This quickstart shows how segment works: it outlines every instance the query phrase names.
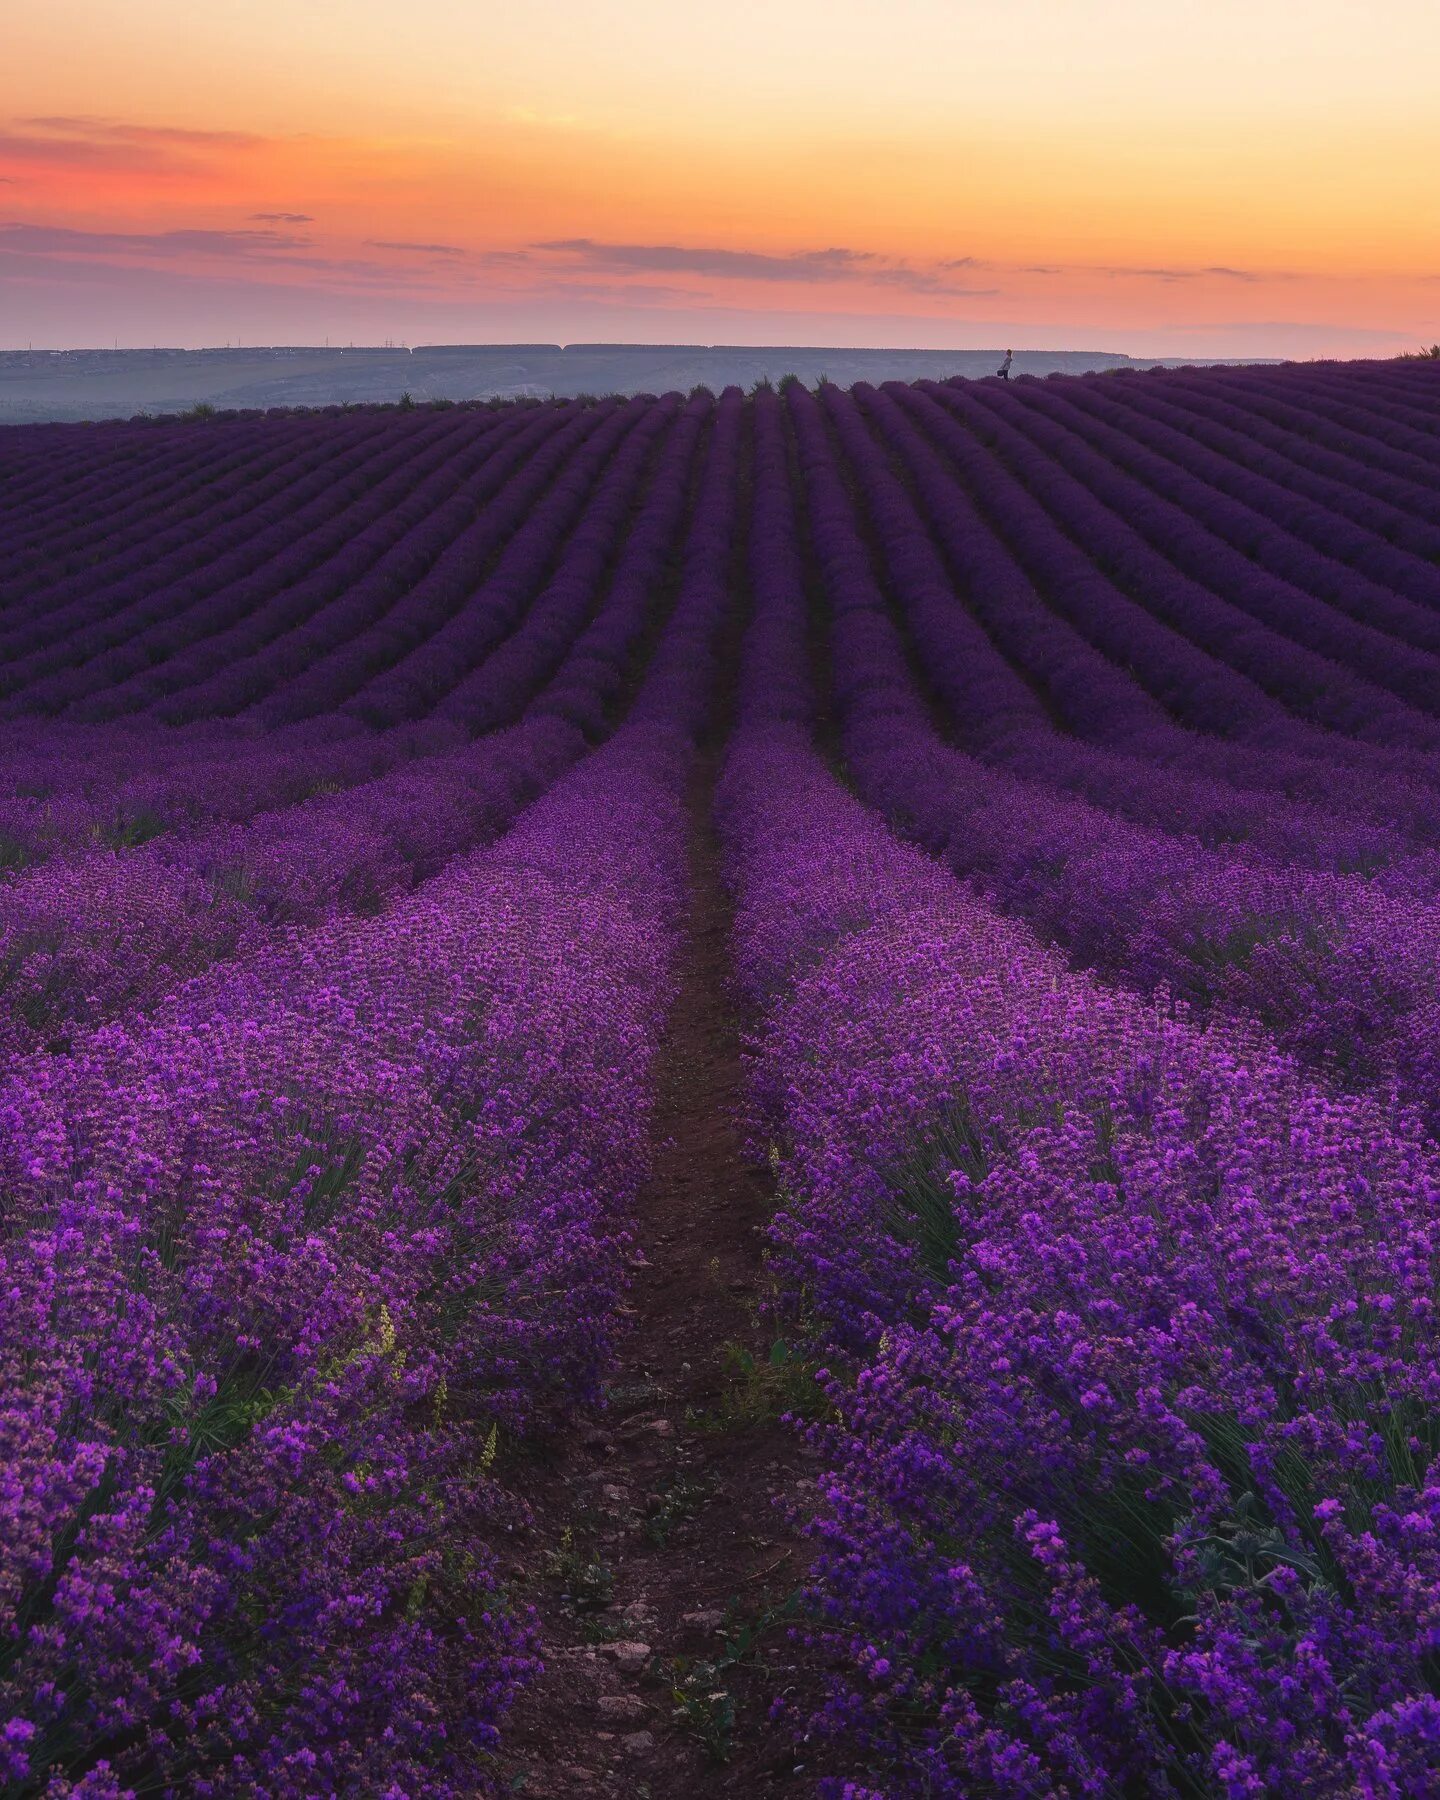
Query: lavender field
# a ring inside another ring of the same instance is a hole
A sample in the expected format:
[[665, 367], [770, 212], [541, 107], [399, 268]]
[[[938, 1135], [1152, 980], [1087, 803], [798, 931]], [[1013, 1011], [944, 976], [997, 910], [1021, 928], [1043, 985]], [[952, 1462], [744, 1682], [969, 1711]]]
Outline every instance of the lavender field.
[[7, 1796], [819, 1795], [824, 1800], [1243, 1800], [1440, 1794], [1440, 364], [1407, 360], [525, 403], [252, 414], [0, 430], [0, 1789]]

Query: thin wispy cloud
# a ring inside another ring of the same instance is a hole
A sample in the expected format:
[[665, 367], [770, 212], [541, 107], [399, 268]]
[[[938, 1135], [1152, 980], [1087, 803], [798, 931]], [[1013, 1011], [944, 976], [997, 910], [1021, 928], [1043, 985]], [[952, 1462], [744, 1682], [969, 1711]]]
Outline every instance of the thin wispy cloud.
[[1112, 276], [1159, 280], [1165, 282], [1187, 281], [1215, 278], [1244, 282], [1256, 282], [1264, 278], [1257, 272], [1219, 265], [1196, 267], [1129, 267], [1123, 266], [1105, 267], [1101, 272]]
[[384, 292], [405, 298], [457, 292], [456, 273], [469, 278], [469, 267], [449, 257], [413, 258], [406, 263], [389, 256], [367, 258], [346, 253], [344, 246], [319, 245], [307, 235], [273, 229], [179, 229], [155, 233], [89, 231], [58, 225], [13, 221], [0, 223], [0, 280], [23, 281], [34, 271], [46, 279], [69, 280], [77, 276], [101, 286], [149, 270], [181, 282], [216, 278], [260, 287], [277, 281], [335, 293]]
[[463, 257], [467, 254], [462, 247], [441, 243], [432, 243], [395, 240], [365, 239], [364, 243], [367, 247], [391, 252], [432, 255], [451, 258]]
[[548, 281], [542, 285], [510, 289], [506, 291], [512, 298], [527, 298], [533, 302], [552, 301], [558, 297], [568, 300], [609, 305], [646, 307], [685, 306], [695, 300], [693, 290], [651, 282], [606, 282], [582, 277]]
[[968, 298], [993, 296], [1001, 290], [994, 287], [958, 286], [944, 278], [943, 274], [932, 273], [922, 268], [900, 266], [873, 270], [867, 278], [883, 285], [898, 287], [917, 294]]
[[1226, 265], [1150, 265], [1043, 262], [1019, 263], [972, 257], [965, 257], [935, 264], [936, 269], [969, 268], [990, 270], [1006, 274], [1051, 277], [1097, 276], [1116, 279], [1132, 279], [1170, 283], [1217, 279], [1249, 284], [1273, 280], [1291, 280], [1300, 278], [1289, 272], [1267, 270], [1261, 271]]
[[721, 247], [617, 243], [584, 238], [541, 240], [531, 249], [610, 273], [690, 274], [716, 279], [814, 284], [860, 281], [903, 288], [920, 293], [962, 295], [994, 291], [956, 288], [945, 280], [945, 270], [966, 265], [969, 259], [923, 267], [883, 257], [877, 252], [838, 246], [782, 254]]
[[314, 222], [314, 216], [300, 212], [256, 212], [248, 215], [250, 221], [273, 224], [306, 224]]
[[95, 232], [66, 227], [13, 221], [0, 225], [0, 248], [27, 255], [90, 255], [105, 254], [163, 258], [201, 255], [240, 258], [282, 254], [306, 248], [312, 240], [275, 231], [181, 229], [158, 233]]
[[237, 131], [146, 125], [87, 115], [42, 115], [23, 118], [18, 123], [33, 130], [90, 141], [237, 148], [249, 147], [264, 141], [258, 134]]
[[173, 162], [173, 156], [152, 145], [122, 144], [89, 139], [48, 136], [11, 130], [0, 132], [0, 160], [38, 168], [118, 169], [155, 172]]
[[760, 252], [722, 248], [601, 242], [584, 237], [541, 241], [532, 247], [542, 252], [560, 254], [591, 267], [617, 271], [689, 273], [718, 277], [784, 281], [822, 281], [850, 271], [856, 264], [868, 260], [865, 253], [836, 248], [777, 256]]
[[69, 170], [124, 171], [137, 173], [182, 174], [212, 167], [218, 159], [244, 154], [268, 141], [256, 133], [139, 124], [83, 115], [36, 115], [12, 121], [0, 128], [0, 162], [62, 173]]

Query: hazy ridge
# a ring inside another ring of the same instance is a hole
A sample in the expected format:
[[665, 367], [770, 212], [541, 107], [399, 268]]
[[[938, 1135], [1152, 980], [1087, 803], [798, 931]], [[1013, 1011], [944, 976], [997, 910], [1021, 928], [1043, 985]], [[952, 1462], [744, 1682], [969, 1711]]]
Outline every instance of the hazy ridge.
[[[413, 348], [301, 346], [195, 349], [191, 348], [0, 351], [0, 423], [94, 420], [183, 410], [198, 403], [237, 409], [396, 401], [407, 391], [418, 401], [681, 391], [702, 384], [717, 390], [793, 373], [810, 385], [823, 375], [847, 387], [855, 382], [994, 375], [1004, 349], [896, 350], [817, 347], [579, 344], [427, 345]], [[1013, 373], [1039, 375], [1173, 364], [1179, 359], [1144, 359], [1105, 350], [1016, 351]]]

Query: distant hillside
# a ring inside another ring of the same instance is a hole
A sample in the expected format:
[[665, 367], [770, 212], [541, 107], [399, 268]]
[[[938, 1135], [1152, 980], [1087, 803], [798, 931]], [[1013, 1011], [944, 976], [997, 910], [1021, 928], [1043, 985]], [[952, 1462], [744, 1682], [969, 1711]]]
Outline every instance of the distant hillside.
[[[1004, 350], [874, 350], [825, 347], [578, 344], [476, 345], [391, 348], [272, 347], [208, 349], [0, 351], [0, 423], [94, 420], [183, 410], [199, 402], [239, 409], [397, 400], [406, 391], [418, 400], [685, 391], [701, 383], [717, 390], [793, 373], [811, 385], [823, 374], [845, 387], [859, 381], [993, 375]], [[1036, 375], [1156, 366], [1156, 361], [1103, 351], [1017, 351], [1013, 372]]]

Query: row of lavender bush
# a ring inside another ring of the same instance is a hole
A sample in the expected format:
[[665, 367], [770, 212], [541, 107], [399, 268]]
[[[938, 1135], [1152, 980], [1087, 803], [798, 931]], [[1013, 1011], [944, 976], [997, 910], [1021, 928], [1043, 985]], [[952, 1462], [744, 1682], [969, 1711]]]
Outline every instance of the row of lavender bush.
[[[812, 548], [828, 598], [846, 760], [862, 792], [902, 828], [1082, 962], [1117, 974], [1146, 993], [1160, 985], [1192, 1004], [1258, 1018], [1289, 1047], [1355, 1086], [1397, 1087], [1433, 1127], [1440, 1119], [1440, 1069], [1436, 1065], [1436, 865], [1395, 832], [1381, 835], [1365, 824], [1139, 764], [1108, 766], [1025, 712], [1028, 692], [959, 611], [937, 599], [925, 620], [926, 585], [893, 551], [894, 530], [881, 529], [931, 670], [952, 702], [995, 723], [1006, 742], [1038, 732], [1029, 766], [1044, 777], [1021, 777], [953, 750], [930, 727], [906, 666], [900, 636], [870, 569], [819, 408], [809, 396], [792, 392], [789, 404], [810, 511]], [[1385, 860], [1398, 859], [1384, 881], [1335, 872]], [[1088, 788], [1098, 805], [1064, 790]], [[863, 468], [861, 443], [850, 446]]]
[[[818, 1362], [822, 1402], [806, 1427], [823, 1457], [808, 1600], [833, 1675], [825, 1708], [807, 1724], [830, 1735], [852, 1777], [826, 1786], [849, 1800], [899, 1796], [1430, 1794], [1440, 1779], [1440, 1706], [1433, 1693], [1435, 1562], [1436, 1209], [1440, 1161], [1379, 1103], [1324, 1091], [1255, 1030], [1222, 1020], [1203, 1026], [1074, 970], [942, 868], [902, 842], [829, 772], [810, 741], [816, 715], [796, 520], [785, 488], [764, 483], [784, 452], [776, 407], [758, 403], [753, 626], [718, 811], [736, 903], [737, 978], [752, 1018], [755, 1126], [781, 1181], [770, 1251], [786, 1327]], [[887, 712], [884, 736], [893, 748], [913, 736], [911, 797], [966, 796], [981, 765], [927, 771], [934, 733], [915, 705]], [[872, 632], [847, 636], [837, 595], [836, 677], [863, 711], [858, 662], [874, 650], [874, 605], [850, 599]]]
[[[492, 847], [460, 858], [368, 917], [328, 907], [302, 928], [259, 933], [220, 966], [53, 1051], [21, 1055], [3, 1081], [2, 1479], [0, 1773], [9, 1791], [102, 1800], [153, 1788], [207, 1794], [468, 1794], [483, 1788], [505, 1705], [537, 1668], [535, 1626], [507, 1594], [503, 1551], [524, 1511], [504, 1483], [506, 1439], [595, 1394], [618, 1323], [630, 1203], [648, 1161], [649, 1069], [669, 997], [671, 946], [686, 900], [685, 787], [711, 695], [712, 646], [730, 596], [714, 554], [733, 532], [742, 411], [735, 393], [688, 410], [689, 446], [638, 508], [597, 609], [528, 729], [565, 737], [573, 767]], [[411, 830], [433, 833], [452, 805], [482, 805], [489, 761], [430, 768], [422, 758], [404, 771]], [[676, 595], [623, 726], [576, 764], [585, 736], [612, 715], [674, 556]], [[384, 778], [353, 794], [355, 829], [377, 829]], [[689, 520], [690, 462], [709, 431]]]

